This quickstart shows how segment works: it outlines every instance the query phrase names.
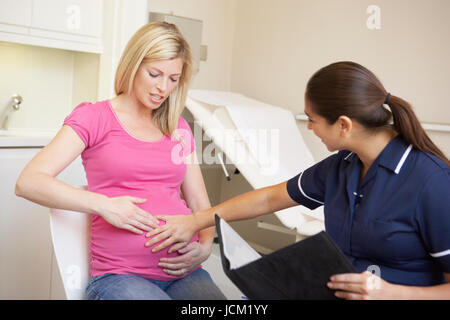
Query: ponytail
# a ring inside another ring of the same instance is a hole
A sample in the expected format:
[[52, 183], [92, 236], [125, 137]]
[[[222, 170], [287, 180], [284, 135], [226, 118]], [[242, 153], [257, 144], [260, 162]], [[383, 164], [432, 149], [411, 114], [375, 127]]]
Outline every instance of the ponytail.
[[390, 95], [388, 103], [392, 113], [393, 119], [393, 125], [398, 134], [402, 136], [405, 141], [414, 146], [418, 150], [432, 154], [436, 156], [450, 166], [450, 161], [444, 154], [432, 141], [428, 136], [416, 116], [410, 104], [406, 101], [396, 96]]
[[[407, 142], [420, 151], [433, 154], [450, 166], [450, 161], [444, 154], [430, 139], [421, 125], [409, 103], [400, 98], [387, 93], [381, 82], [371, 71], [359, 64], [349, 61], [344, 61], [331, 64], [317, 71], [309, 80], [306, 87], [306, 98], [311, 102], [311, 106], [315, 112], [327, 120], [329, 124], [335, 123], [339, 116], [344, 115], [356, 120], [368, 130], [375, 132], [390, 125], [391, 118], [395, 131]], [[392, 111], [386, 109], [382, 104], [387, 104]]]

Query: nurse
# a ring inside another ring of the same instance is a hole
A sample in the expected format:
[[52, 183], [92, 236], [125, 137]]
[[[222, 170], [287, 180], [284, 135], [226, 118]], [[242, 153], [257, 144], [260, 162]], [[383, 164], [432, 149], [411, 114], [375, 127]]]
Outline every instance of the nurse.
[[[155, 235], [146, 245], [151, 245], [163, 241], [152, 250], [156, 251], [171, 245], [170, 251], [175, 251], [186, 245], [196, 231], [214, 225], [214, 213], [228, 221], [246, 219], [277, 211], [300, 204], [314, 210], [323, 204], [326, 230], [360, 273], [352, 274], [338, 274], [331, 277], [328, 286], [335, 291], [337, 297], [348, 299], [450, 299], [450, 162], [429, 138], [421, 126], [409, 103], [399, 97], [388, 93], [374, 74], [363, 66], [352, 62], [337, 62], [322, 68], [314, 74], [307, 84], [305, 96], [305, 113], [309, 118], [308, 126], [330, 150], [337, 152], [287, 181], [280, 184], [252, 191], [235, 197], [212, 208], [189, 215], [169, 216], [157, 216], [167, 223], [148, 233], [148, 237]], [[379, 277], [375, 276], [366, 270], [379, 270]], [[171, 267], [170, 261], [161, 267]]]

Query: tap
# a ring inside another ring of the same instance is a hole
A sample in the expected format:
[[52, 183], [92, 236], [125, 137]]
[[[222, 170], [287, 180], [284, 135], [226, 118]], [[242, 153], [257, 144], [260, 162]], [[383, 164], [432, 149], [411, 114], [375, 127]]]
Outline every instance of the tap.
[[0, 129], [2, 129], [6, 130], [7, 128], [7, 124], [9, 117], [11, 113], [20, 109], [20, 104], [22, 103], [23, 99], [19, 94], [14, 94], [11, 98], [11, 102], [8, 102], [6, 106], [4, 108], [0, 116]]

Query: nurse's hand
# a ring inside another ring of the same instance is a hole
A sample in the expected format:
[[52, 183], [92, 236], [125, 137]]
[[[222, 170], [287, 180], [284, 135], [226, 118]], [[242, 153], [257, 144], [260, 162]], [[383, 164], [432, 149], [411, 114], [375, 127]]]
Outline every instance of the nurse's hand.
[[143, 234], [143, 232], [152, 230], [158, 226], [158, 220], [149, 213], [143, 210], [136, 205], [137, 204], [145, 203], [148, 200], [129, 196], [121, 196], [117, 197], [105, 198], [106, 200], [100, 204], [99, 214], [108, 222], [116, 227], [130, 231], [137, 234]]
[[361, 273], [354, 273], [333, 275], [327, 285], [330, 289], [337, 290], [334, 295], [340, 298], [351, 300], [389, 300], [398, 298], [396, 291], [396, 286], [385, 281], [379, 277], [368, 271], [365, 271]]
[[163, 242], [153, 248], [151, 252], [157, 252], [173, 244], [175, 244], [169, 249], [168, 253], [174, 252], [186, 246], [197, 231], [195, 224], [195, 220], [194, 215], [190, 214], [191, 215], [175, 215], [171, 216], [159, 215], [157, 217], [158, 219], [166, 221], [166, 224], [160, 226], [147, 233], [146, 238], [155, 235], [150, 241], [146, 242], [145, 246], [149, 247], [163, 240]]
[[201, 244], [198, 242], [191, 242], [186, 246], [178, 251], [181, 255], [177, 257], [169, 258], [161, 258], [158, 266], [162, 268], [164, 272], [170, 275], [177, 276], [182, 276], [188, 274], [196, 268], [203, 262], [208, 258], [211, 252], [211, 246], [207, 244]]

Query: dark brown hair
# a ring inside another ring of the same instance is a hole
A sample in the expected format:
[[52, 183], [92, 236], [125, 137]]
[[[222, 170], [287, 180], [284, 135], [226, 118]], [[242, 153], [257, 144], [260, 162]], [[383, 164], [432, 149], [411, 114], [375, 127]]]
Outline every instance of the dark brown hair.
[[311, 107], [315, 113], [323, 117], [331, 124], [335, 123], [340, 116], [344, 115], [357, 121], [367, 129], [375, 131], [391, 125], [392, 121], [394, 130], [407, 142], [411, 144], [420, 151], [431, 153], [450, 165], [450, 161], [444, 154], [430, 139], [421, 125], [410, 104], [406, 101], [390, 93], [387, 103], [391, 111], [383, 106], [388, 93], [377, 77], [368, 69], [354, 62], [343, 61], [331, 64], [317, 71], [308, 81], [306, 89], [306, 97], [311, 103]]

